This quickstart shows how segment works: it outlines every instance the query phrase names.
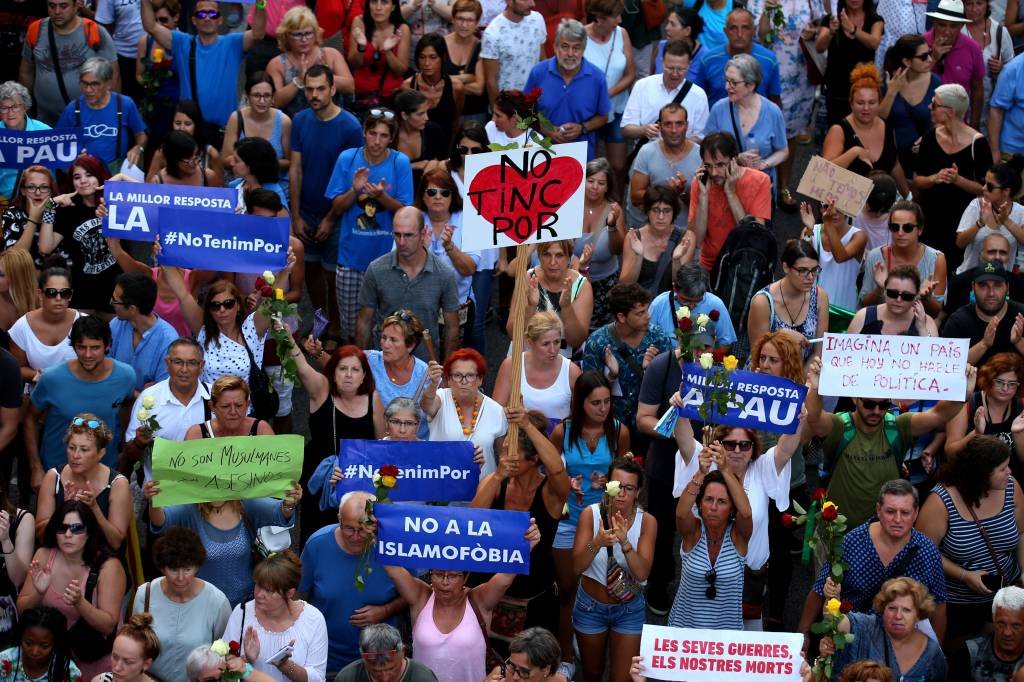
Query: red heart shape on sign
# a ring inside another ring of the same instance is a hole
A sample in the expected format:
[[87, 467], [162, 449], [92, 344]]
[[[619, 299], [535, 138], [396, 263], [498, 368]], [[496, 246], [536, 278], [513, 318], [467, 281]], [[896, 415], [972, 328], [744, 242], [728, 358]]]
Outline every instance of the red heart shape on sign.
[[543, 228], [545, 240], [558, 238], [554, 226], [558, 220], [557, 212], [579, 187], [583, 180], [583, 169], [579, 161], [571, 157], [552, 157], [549, 152], [539, 149], [506, 152], [501, 163], [484, 168], [476, 174], [467, 192], [471, 202], [481, 216], [495, 227], [495, 239], [499, 233], [517, 243], [524, 243]]

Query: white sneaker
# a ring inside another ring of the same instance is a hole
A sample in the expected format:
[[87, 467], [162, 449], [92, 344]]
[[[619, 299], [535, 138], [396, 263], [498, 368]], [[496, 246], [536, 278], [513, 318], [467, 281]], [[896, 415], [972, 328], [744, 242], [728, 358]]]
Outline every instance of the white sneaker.
[[562, 661], [557, 670], [557, 674], [564, 675], [567, 680], [572, 681], [575, 673], [575, 667], [574, 663]]

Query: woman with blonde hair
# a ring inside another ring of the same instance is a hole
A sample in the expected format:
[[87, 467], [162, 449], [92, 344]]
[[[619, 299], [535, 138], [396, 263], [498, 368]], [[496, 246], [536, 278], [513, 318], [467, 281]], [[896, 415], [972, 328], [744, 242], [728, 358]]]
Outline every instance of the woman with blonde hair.
[[[549, 420], [549, 431], [570, 414], [570, 404], [573, 388], [582, 370], [560, 352], [564, 337], [562, 321], [553, 311], [535, 312], [526, 327], [526, 347], [521, 356], [522, 369], [520, 381], [523, 408], [540, 410]], [[511, 389], [512, 358], [505, 358], [499, 368], [492, 394], [493, 399], [499, 404], [507, 405]]]
[[37, 274], [31, 255], [23, 248], [10, 248], [0, 254], [0, 329], [8, 330], [19, 318], [38, 307], [38, 299], [36, 293], [36, 282]]
[[347, 64], [341, 53], [335, 48], [322, 45], [324, 31], [318, 24], [316, 17], [308, 7], [296, 6], [286, 12], [278, 25], [277, 34], [278, 45], [282, 52], [267, 65], [266, 71], [274, 81], [275, 89], [273, 104], [292, 118], [301, 110], [309, 107], [304, 91], [304, 76], [309, 67], [318, 64], [326, 65], [334, 74], [334, 84], [338, 95], [352, 95], [354, 91], [354, 80]]

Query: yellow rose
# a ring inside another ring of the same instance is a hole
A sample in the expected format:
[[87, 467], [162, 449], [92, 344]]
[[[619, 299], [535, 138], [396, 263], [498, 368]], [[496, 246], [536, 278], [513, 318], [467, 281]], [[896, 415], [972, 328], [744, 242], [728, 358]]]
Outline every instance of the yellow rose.
[[140, 409], [137, 414], [138, 419], [141, 421], [146, 421], [150, 417], [149, 412], [145, 409]]
[[147, 409], [152, 409], [155, 405], [155, 399], [152, 395], [148, 395], [143, 397], [142, 402], [142, 406]]
[[385, 487], [390, 489], [395, 487], [397, 480], [394, 476], [385, 475], [381, 477], [381, 484]]
[[708, 370], [713, 366], [713, 357], [712, 353], [708, 352], [703, 352], [699, 357], [699, 364], [703, 369]]
[[274, 291], [275, 295], [275, 299], [278, 300], [283, 301], [284, 299], [284, 293], [283, 289], [277, 287]]
[[841, 604], [840, 600], [835, 598], [830, 598], [827, 603], [825, 607], [826, 611], [830, 616], [834, 617], [838, 617], [840, 614]]
[[219, 639], [212, 643], [210, 647], [211, 651], [216, 654], [220, 656], [226, 656], [230, 651], [228, 643], [221, 639]]
[[267, 270], [262, 273], [262, 277], [267, 284], [271, 286], [275, 283], [276, 278], [271, 271]]
[[152, 61], [156, 63], [162, 62], [164, 58], [165, 54], [163, 48], [159, 47], [155, 47], [152, 51]]
[[738, 359], [732, 355], [727, 355], [723, 360], [723, 365], [726, 370], [730, 372], [736, 369], [738, 365]]
[[836, 505], [831, 501], [826, 501], [822, 506], [822, 511], [823, 511], [830, 508], [834, 508]]

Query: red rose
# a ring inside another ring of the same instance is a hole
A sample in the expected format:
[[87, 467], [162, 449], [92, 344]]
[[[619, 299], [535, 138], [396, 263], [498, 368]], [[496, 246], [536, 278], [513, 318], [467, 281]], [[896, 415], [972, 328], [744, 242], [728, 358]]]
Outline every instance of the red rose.
[[813, 500], [821, 501], [825, 499], [826, 493], [825, 488], [817, 488], [812, 495]]
[[781, 521], [785, 528], [792, 528], [795, 524], [794, 518], [791, 514], [785, 513], [781, 515]]
[[850, 612], [853, 608], [853, 604], [847, 600], [842, 600], [840, 607], [840, 612], [845, 614]]
[[240, 656], [240, 642], [233, 640], [229, 642], [229, 654], [235, 656]]
[[260, 290], [267, 285], [266, 281], [260, 275], [255, 281], [255, 289]]
[[0, 664], [0, 668], [5, 676], [11, 675], [13, 670], [13, 666], [11, 661], [5, 658]]
[[524, 99], [526, 103], [532, 105], [537, 103], [542, 94], [541, 88], [533, 88], [532, 90], [524, 94]]
[[391, 476], [396, 478], [399, 476], [400, 472], [397, 466], [392, 464], [380, 466], [379, 472], [381, 476]]
[[725, 350], [722, 348], [717, 348], [712, 351], [712, 356], [715, 363], [720, 363], [724, 360], [725, 354]]
[[687, 317], [683, 317], [678, 322], [678, 327], [681, 332], [688, 332], [692, 327], [693, 323], [691, 319]]
[[274, 293], [272, 287], [265, 285], [260, 288], [260, 292], [262, 296], [267, 297], [272, 297]]
[[709, 318], [713, 321], [718, 321], [720, 317], [720, 312], [716, 309], [712, 309], [708, 314]]
[[836, 520], [838, 513], [838, 508], [833, 505], [822, 509], [821, 513], [821, 517], [825, 520], [829, 522]]

